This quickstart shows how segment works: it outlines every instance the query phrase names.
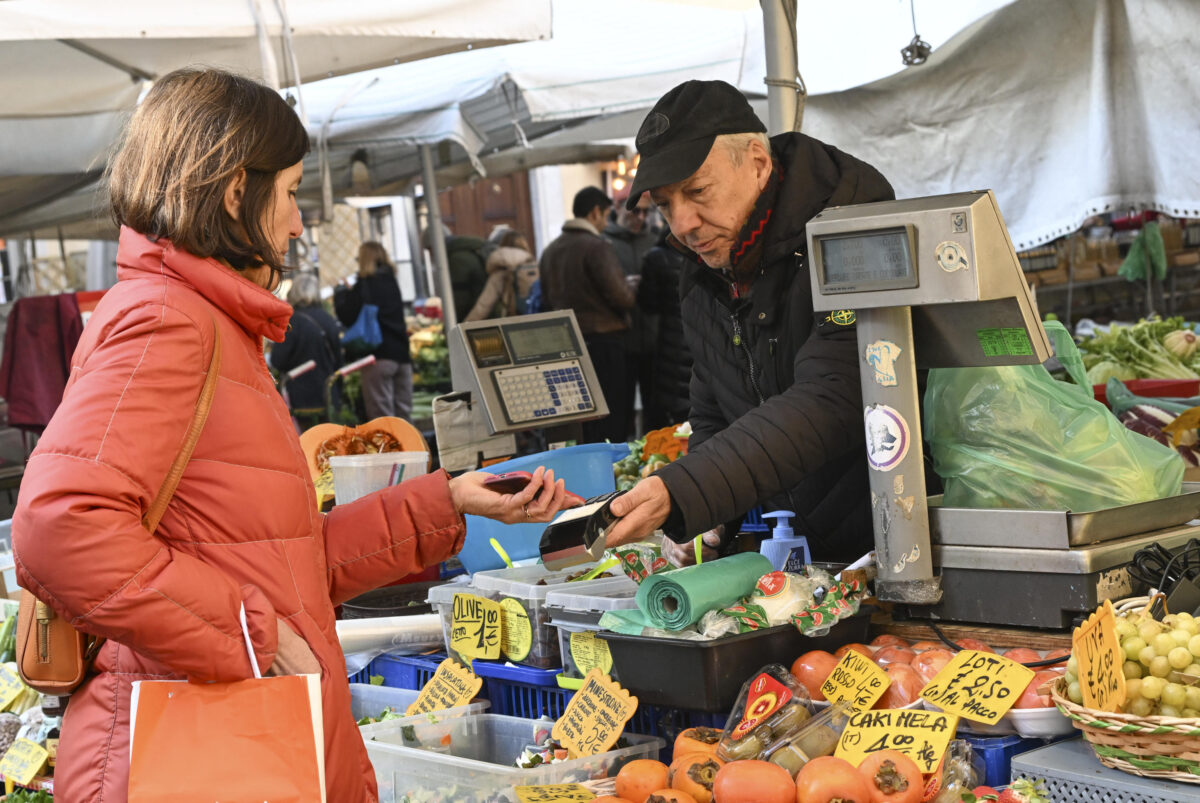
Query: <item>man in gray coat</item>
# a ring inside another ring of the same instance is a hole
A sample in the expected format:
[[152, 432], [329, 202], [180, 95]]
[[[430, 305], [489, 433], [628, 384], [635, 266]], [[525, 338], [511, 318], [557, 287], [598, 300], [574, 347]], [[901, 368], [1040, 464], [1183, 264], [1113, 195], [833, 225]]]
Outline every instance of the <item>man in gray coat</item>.
[[744, 514], [757, 505], [794, 510], [796, 532], [807, 536], [816, 560], [853, 559], [873, 544], [853, 311], [821, 315], [813, 312], [805, 224], [825, 207], [893, 199], [890, 184], [872, 166], [801, 133], [786, 133], [770, 139], [740, 91], [721, 81], [689, 81], [668, 92], [647, 116], [636, 138], [642, 159], [627, 203], [634, 204], [647, 191], [671, 228], [670, 243], [689, 259], [679, 284], [685, 335], [694, 360], [690, 390], [692, 435], [689, 454], [652, 475], [611, 505], [613, 512], [622, 517], [608, 537], [611, 546], [647, 537], [659, 526], [678, 544], [705, 532], [719, 545], [728, 542]]

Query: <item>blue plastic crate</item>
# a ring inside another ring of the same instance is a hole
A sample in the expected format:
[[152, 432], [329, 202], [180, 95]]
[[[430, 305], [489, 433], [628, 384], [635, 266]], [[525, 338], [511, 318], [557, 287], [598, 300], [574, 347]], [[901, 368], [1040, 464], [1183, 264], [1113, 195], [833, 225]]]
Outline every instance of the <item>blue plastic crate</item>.
[[417, 655], [406, 656], [385, 654], [376, 658], [354, 678], [365, 674], [366, 680], [350, 682], [368, 682], [371, 675], [383, 676], [383, 685], [388, 687], [415, 690], [421, 689], [433, 676], [441, 662], [447, 657], [443, 654]]
[[740, 528], [741, 532], [767, 532], [771, 529], [762, 519], [762, 507], [755, 507], [746, 513]]
[[[985, 776], [981, 783], [988, 786], [999, 787], [1009, 785], [1011, 778], [1011, 764], [1014, 757], [1031, 750], [1043, 747], [1055, 740], [1045, 740], [1037, 738], [1025, 738], [1015, 735], [984, 737], [962, 736], [971, 746], [976, 755], [981, 758], [985, 767]], [[1062, 738], [1074, 738], [1073, 733]]]
[[558, 686], [557, 675], [561, 672], [561, 668], [546, 669], [477, 660], [472, 663], [475, 673], [484, 680], [485, 697], [491, 702], [492, 712], [531, 719], [546, 717], [557, 719], [565, 710], [566, 706], [574, 692]]

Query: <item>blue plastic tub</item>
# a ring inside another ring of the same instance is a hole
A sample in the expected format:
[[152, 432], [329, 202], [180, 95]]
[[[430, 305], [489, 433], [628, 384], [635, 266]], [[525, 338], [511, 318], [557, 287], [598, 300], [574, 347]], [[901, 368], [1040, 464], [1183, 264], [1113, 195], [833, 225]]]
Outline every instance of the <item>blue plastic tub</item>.
[[443, 654], [421, 655], [397, 655], [383, 654], [371, 662], [360, 674], [365, 674], [365, 680], [356, 680], [359, 676], [352, 678], [352, 682], [370, 682], [370, 676], [383, 676], [383, 686], [401, 689], [419, 690], [431, 679], [441, 662], [447, 656]]
[[[585, 498], [596, 496], [616, 490], [613, 464], [630, 453], [626, 443], [612, 444], [589, 444], [563, 448], [517, 458], [489, 466], [485, 470], [490, 473], [498, 474], [511, 471], [533, 471], [541, 464], [553, 470], [556, 477], [565, 479], [567, 489]], [[463, 548], [458, 557], [468, 573], [505, 567], [504, 563], [490, 543], [490, 538], [496, 538], [512, 560], [518, 560], [538, 557], [539, 543], [546, 524], [541, 523], [506, 525], [490, 519], [468, 515], [466, 519], [467, 532]]]
[[[992, 737], [979, 737], [969, 736], [963, 737], [971, 746], [976, 755], [981, 758], [985, 767], [985, 776], [981, 783], [988, 786], [1001, 787], [1008, 785], [1011, 779], [1011, 764], [1014, 757], [1028, 751], [1043, 747], [1055, 740], [1045, 740], [1037, 738], [1023, 738], [1017, 735], [1007, 735]], [[1075, 738], [1073, 734], [1062, 738]]]
[[484, 696], [492, 703], [492, 712], [538, 720], [542, 716], [558, 719], [564, 711], [573, 691], [561, 688], [557, 685], [557, 676], [562, 668], [542, 669], [518, 665], [508, 665], [502, 662], [475, 660], [473, 664], [474, 672], [484, 680]]

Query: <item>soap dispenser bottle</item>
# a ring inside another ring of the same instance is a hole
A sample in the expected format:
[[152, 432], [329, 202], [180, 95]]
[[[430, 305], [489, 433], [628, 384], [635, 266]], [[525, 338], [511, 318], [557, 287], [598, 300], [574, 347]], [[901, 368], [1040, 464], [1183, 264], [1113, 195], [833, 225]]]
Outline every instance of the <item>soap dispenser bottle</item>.
[[795, 536], [789, 520], [795, 515], [792, 511], [779, 510], [762, 514], [762, 519], [775, 519], [771, 537], [763, 541], [760, 550], [761, 554], [768, 558], [776, 571], [800, 572], [803, 567], [811, 562], [809, 547], [805, 536]]

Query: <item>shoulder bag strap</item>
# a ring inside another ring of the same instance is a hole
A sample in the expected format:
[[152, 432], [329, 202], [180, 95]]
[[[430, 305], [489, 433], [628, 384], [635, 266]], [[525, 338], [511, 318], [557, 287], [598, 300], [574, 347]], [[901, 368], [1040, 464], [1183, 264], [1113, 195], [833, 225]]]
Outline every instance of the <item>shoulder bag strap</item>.
[[154, 533], [175, 491], [206, 422], [215, 391], [219, 370], [222, 347], [219, 328], [214, 321], [214, 344], [210, 365], [196, 404], [194, 414], [184, 442], [149, 510], [143, 520], [143, 525], [150, 533]]

